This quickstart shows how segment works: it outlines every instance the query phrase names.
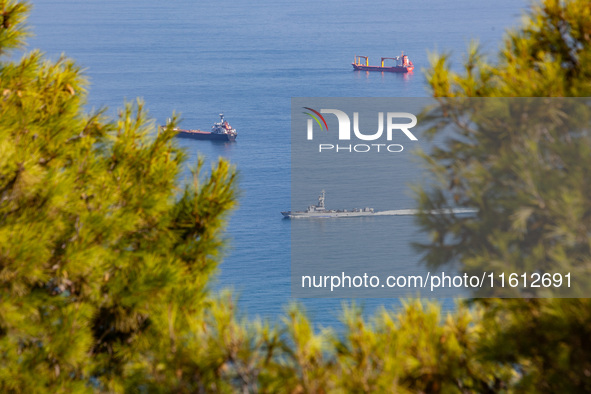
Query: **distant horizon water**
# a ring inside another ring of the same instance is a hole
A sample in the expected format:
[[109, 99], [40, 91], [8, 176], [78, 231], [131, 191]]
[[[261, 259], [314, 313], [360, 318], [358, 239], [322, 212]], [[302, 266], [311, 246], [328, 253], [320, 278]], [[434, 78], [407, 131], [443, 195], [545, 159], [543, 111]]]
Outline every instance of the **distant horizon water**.
[[[278, 316], [291, 301], [290, 274], [290, 220], [283, 220], [280, 212], [290, 208], [290, 103], [292, 97], [427, 97], [429, 93], [423, 70], [428, 67], [428, 51], [452, 52], [453, 68], [458, 69], [471, 39], [478, 39], [485, 53], [497, 54], [504, 30], [517, 25], [526, 5], [524, 1], [475, 2], [468, 0], [442, 2], [377, 0], [369, 4], [357, 1], [233, 1], [211, 3], [183, 0], [172, 3], [150, 0], [142, 2], [105, 0], [101, 1], [49, 0], [35, 3], [28, 23], [35, 36], [28, 40], [27, 51], [37, 47], [54, 60], [64, 53], [84, 69], [90, 80], [88, 109], [107, 106], [111, 115], [127, 100], [142, 98], [155, 121], [161, 124], [175, 111], [181, 113], [182, 127], [208, 129], [222, 112], [238, 133], [237, 143], [219, 143], [179, 139], [178, 143], [188, 151], [187, 168], [195, 163], [199, 153], [211, 162], [221, 155], [238, 167], [241, 195], [238, 208], [231, 214], [226, 236], [229, 240], [215, 288], [233, 287], [239, 295], [242, 314], [272, 318]], [[404, 74], [352, 71], [353, 55], [370, 56], [370, 64], [379, 64], [379, 58], [399, 55], [404, 50], [416, 67], [412, 74]], [[317, 325], [337, 326], [341, 300], [337, 299], [300, 299]], [[395, 299], [368, 299], [359, 301], [370, 312], [381, 306], [396, 308], [401, 303]], [[453, 300], [443, 300], [444, 308], [453, 308]], [[404, 184], [398, 193], [406, 193]]]

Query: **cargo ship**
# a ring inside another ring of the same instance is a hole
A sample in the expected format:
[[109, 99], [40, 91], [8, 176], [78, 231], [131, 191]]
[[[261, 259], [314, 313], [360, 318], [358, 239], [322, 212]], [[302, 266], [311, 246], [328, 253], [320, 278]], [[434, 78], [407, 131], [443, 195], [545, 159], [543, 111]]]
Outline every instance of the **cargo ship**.
[[237, 133], [224, 118], [224, 114], [219, 114], [220, 118], [220, 121], [213, 124], [211, 132], [207, 131], [175, 128], [174, 129], [177, 133], [176, 137], [203, 140], [226, 141], [236, 141]]
[[[407, 55], [402, 54], [401, 56], [393, 57], [381, 57], [381, 66], [369, 66], [368, 56], [360, 56], [356, 55], [353, 63], [352, 64], [354, 70], [371, 71], [391, 72], [398, 73], [406, 73], [414, 71], [414, 65], [409, 59]], [[396, 62], [394, 66], [385, 66], [384, 64], [385, 60], [393, 60]]]

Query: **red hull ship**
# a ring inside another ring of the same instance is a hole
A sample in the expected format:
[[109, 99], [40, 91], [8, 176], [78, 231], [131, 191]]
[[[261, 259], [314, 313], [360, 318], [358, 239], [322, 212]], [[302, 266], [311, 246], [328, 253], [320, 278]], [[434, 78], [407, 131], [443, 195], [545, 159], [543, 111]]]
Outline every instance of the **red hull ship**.
[[[414, 71], [414, 65], [409, 59], [407, 55], [402, 54], [401, 56], [393, 57], [381, 57], [381, 66], [370, 66], [368, 60], [368, 56], [359, 56], [355, 55], [355, 59], [352, 65], [354, 70], [371, 71], [391, 72], [400, 73], [406, 73]], [[384, 66], [384, 60], [392, 60], [396, 61], [396, 65], [388, 67]], [[361, 62], [363, 58], [365, 61]]]

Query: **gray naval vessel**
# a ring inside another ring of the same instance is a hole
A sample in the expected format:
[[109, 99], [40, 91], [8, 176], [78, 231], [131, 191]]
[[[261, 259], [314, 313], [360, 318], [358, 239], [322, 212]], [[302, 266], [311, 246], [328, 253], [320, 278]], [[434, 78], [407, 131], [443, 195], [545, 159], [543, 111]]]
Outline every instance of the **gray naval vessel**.
[[[318, 198], [318, 205], [309, 205], [306, 211], [289, 211], [281, 212], [285, 220], [286, 219], [313, 218], [330, 218], [353, 217], [382, 216], [395, 216], [416, 215], [420, 211], [416, 209], [404, 209], [394, 210], [376, 211], [372, 208], [356, 208], [350, 211], [345, 209], [341, 210], [329, 210], [325, 208], [325, 192], [323, 189]], [[467, 214], [479, 212], [478, 210], [470, 208], [449, 208], [445, 209], [425, 211], [432, 214]]]
[[325, 192], [323, 189], [318, 198], [318, 205], [309, 205], [306, 211], [291, 211], [281, 212], [284, 217], [289, 219], [304, 218], [325, 218], [348, 217], [373, 216], [375, 213], [373, 208], [356, 208], [350, 211], [345, 209], [341, 210], [329, 210], [325, 208]]

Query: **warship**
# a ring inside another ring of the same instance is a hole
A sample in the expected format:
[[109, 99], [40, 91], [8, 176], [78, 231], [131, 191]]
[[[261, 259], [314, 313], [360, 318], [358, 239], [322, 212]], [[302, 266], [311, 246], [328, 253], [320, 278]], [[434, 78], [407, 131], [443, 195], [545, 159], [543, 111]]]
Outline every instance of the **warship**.
[[373, 208], [356, 208], [350, 211], [345, 209], [341, 210], [329, 210], [325, 208], [325, 192], [323, 189], [319, 196], [317, 205], [309, 205], [306, 211], [291, 211], [281, 212], [284, 217], [288, 219], [305, 218], [325, 218], [348, 217], [373, 216], [375, 213]]
[[[392, 210], [376, 211], [372, 208], [356, 208], [352, 210], [328, 210], [325, 206], [325, 192], [323, 189], [319, 195], [317, 205], [309, 205], [306, 211], [286, 211], [281, 213], [285, 219], [316, 218], [330, 218], [353, 217], [382, 216], [398, 216], [415, 215], [421, 212], [417, 209], [404, 209]], [[478, 209], [468, 208], [448, 208], [426, 211], [422, 212], [433, 214], [472, 214], [478, 212]]]

